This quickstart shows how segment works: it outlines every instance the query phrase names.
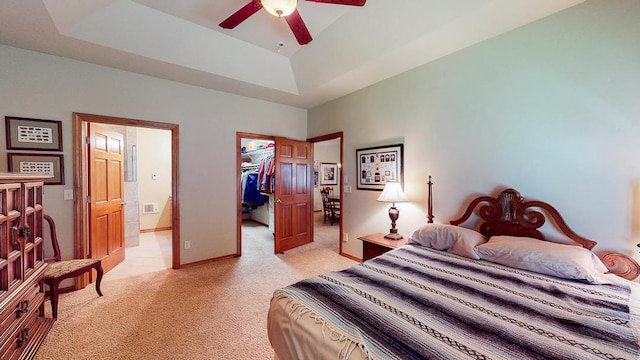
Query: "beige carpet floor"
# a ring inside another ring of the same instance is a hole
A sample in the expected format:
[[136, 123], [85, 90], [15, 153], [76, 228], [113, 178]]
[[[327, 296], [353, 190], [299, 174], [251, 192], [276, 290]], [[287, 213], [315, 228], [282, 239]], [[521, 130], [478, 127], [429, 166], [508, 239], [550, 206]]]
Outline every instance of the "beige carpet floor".
[[[322, 273], [352, 266], [356, 262], [338, 255], [337, 226], [324, 226], [316, 220], [315, 242], [278, 255], [273, 255], [273, 241], [266, 227], [250, 222], [243, 229], [243, 253], [241, 257], [178, 270], [159, 270], [128, 276], [106, 274], [102, 284], [103, 297], [98, 297], [93, 286], [71, 293], [61, 295], [58, 319], [36, 356], [36, 360], [49, 359], [272, 359], [273, 355], [266, 332], [267, 313], [271, 296], [274, 290], [305, 278]], [[49, 302], [45, 305], [49, 314]]]

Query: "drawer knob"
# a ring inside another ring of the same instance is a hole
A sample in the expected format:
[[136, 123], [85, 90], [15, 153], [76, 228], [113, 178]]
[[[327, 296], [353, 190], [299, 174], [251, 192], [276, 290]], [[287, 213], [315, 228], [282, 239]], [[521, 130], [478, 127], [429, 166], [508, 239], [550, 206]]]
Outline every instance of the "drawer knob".
[[31, 232], [30, 233], [30, 228], [25, 226], [26, 227], [19, 228], [18, 231], [18, 236], [21, 238], [26, 238], [30, 236]]
[[20, 307], [15, 311], [17, 316], [17, 317], [21, 317], [22, 314], [30, 312], [29, 311], [29, 304], [30, 304], [29, 300], [26, 300], [20, 303]]
[[18, 339], [17, 340], [17, 346], [20, 347], [29, 340], [29, 334], [30, 328], [26, 328], [21, 331], [21, 332]]

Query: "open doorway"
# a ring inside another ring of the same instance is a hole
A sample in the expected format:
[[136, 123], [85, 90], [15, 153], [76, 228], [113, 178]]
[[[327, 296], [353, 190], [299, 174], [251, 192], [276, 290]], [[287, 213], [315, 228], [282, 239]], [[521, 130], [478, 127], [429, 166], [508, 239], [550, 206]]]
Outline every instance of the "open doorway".
[[171, 134], [170, 130], [128, 126], [104, 125], [125, 134], [125, 164], [124, 175], [125, 203], [124, 207], [125, 217], [125, 259], [108, 273], [107, 279], [125, 278], [172, 268], [171, 205]]
[[[180, 253], [178, 193], [178, 125], [158, 122], [85, 114], [74, 113], [73, 133], [74, 143], [74, 226], [76, 257], [82, 258], [91, 253], [92, 246], [90, 234], [91, 228], [90, 214], [91, 200], [95, 201], [97, 197], [90, 197], [89, 174], [89, 150], [90, 146], [87, 142], [90, 124], [123, 127], [125, 133], [136, 128], [167, 131], [170, 143], [170, 151], [171, 167], [169, 171], [170, 183], [170, 194], [164, 201], [167, 206], [167, 214], [162, 214], [169, 217], [169, 225], [167, 229], [170, 240], [170, 267], [176, 269], [180, 268]], [[120, 176], [134, 178], [132, 162], [136, 159], [136, 151], [130, 147], [123, 146], [121, 152], [126, 148], [126, 153], [122, 154], [126, 161], [126, 167]], [[81, 288], [87, 285], [89, 279], [79, 278], [76, 284], [76, 288]], [[126, 234], [126, 223], [123, 219], [121, 224], [115, 223], [116, 226], [121, 226]], [[124, 236], [120, 243], [114, 246], [124, 247]], [[122, 207], [126, 206], [126, 201], [122, 201]], [[140, 206], [133, 201], [131, 205]], [[121, 191], [124, 192], [124, 184]]]
[[237, 133], [238, 155], [238, 211], [239, 211], [237, 228], [238, 240], [238, 255], [246, 255], [259, 257], [273, 254], [275, 226], [274, 207], [274, 195], [271, 189], [273, 184], [270, 178], [270, 168], [274, 159], [275, 137], [267, 135], [247, 133]]
[[[314, 215], [314, 241], [324, 242], [330, 248], [343, 255], [341, 237], [342, 239], [342, 222], [344, 217], [342, 211], [344, 205], [344, 201], [342, 181], [342, 171], [341, 167], [343, 160], [343, 133], [339, 132], [309, 139], [307, 140], [313, 144], [314, 170], [314, 187], [313, 191]], [[321, 190], [330, 190], [330, 199], [333, 203], [332, 206], [337, 208], [337, 211], [333, 212], [326, 209], [322, 199]]]
[[[309, 243], [313, 242], [313, 212], [312, 175], [313, 161], [312, 146], [309, 142], [291, 139], [283, 137], [237, 132], [236, 136], [237, 152], [237, 198], [236, 202], [237, 216], [237, 241], [236, 256], [243, 255], [242, 214], [243, 205], [241, 176], [243, 159], [242, 143], [243, 139], [254, 139], [266, 142], [256, 145], [256, 150], [262, 158], [263, 152], [267, 152], [266, 157], [260, 160], [267, 160], [270, 156], [272, 161], [260, 165], [260, 170], [259, 192], [272, 197], [273, 209], [269, 216], [274, 219], [268, 222], [273, 224], [273, 253], [278, 254]], [[269, 150], [273, 146], [273, 151]]]

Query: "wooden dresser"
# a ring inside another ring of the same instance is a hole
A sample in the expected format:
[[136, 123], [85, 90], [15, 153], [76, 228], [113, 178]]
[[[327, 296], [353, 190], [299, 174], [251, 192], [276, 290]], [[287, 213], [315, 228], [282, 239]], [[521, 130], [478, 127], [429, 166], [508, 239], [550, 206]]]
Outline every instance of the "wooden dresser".
[[43, 178], [21, 174], [0, 173], [0, 359], [32, 359], [53, 324], [53, 319], [44, 318], [44, 291], [43, 276], [46, 265], [44, 260], [43, 213]]

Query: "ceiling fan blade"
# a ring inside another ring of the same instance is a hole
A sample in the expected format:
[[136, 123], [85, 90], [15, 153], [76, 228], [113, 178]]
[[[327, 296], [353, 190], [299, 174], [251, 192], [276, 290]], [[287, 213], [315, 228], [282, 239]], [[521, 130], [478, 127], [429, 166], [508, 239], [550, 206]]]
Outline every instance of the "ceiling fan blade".
[[354, 6], [364, 6], [366, 2], [366, 0], [306, 0], [309, 1], [323, 3], [336, 4]]
[[252, 0], [252, 1], [230, 16], [218, 25], [221, 27], [227, 29], [232, 29], [241, 23], [261, 9], [262, 9], [262, 3], [258, 0]]
[[300, 45], [305, 45], [312, 41], [312, 38], [308, 30], [297, 9], [292, 13], [284, 18], [291, 29], [297, 40]]

